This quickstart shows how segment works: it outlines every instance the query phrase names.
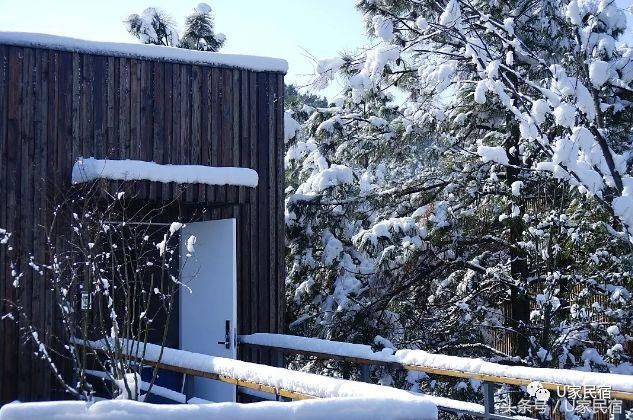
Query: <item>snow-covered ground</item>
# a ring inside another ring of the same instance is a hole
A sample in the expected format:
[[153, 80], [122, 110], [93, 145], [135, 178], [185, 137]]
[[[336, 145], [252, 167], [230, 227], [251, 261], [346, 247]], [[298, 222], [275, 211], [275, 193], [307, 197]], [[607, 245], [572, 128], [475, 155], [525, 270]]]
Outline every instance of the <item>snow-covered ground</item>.
[[101, 401], [91, 404], [79, 401], [66, 401], [31, 403], [17, 403], [6, 405], [0, 409], [0, 420], [78, 419], [123, 419], [182, 420], [221, 418], [234, 419], [383, 419], [437, 419], [437, 410], [422, 399], [368, 398], [355, 398], [339, 398], [319, 399], [290, 402], [264, 402], [248, 404], [226, 403], [166, 405], [150, 404], [127, 400], [115, 400]]

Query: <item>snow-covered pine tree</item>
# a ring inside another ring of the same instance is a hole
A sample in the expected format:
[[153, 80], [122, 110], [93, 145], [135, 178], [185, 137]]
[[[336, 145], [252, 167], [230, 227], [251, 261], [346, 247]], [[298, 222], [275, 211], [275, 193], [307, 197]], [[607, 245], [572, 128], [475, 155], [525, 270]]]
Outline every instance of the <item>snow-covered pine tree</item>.
[[182, 37], [178, 34], [173, 19], [166, 13], [154, 7], [147, 8], [140, 14], [131, 14], [124, 22], [129, 33], [145, 44], [163, 45], [203, 51], [217, 51], [224, 45], [226, 38], [224, 34], [215, 32], [211, 6], [205, 3], [200, 3], [195, 7], [193, 12], [186, 18], [184, 32]]
[[179, 43], [179, 37], [172, 18], [164, 12], [154, 7], [148, 7], [140, 14], [131, 14], [124, 22], [129, 33], [140, 40], [143, 44], [149, 44], [169, 46], [177, 46]]
[[[361, 0], [357, 3], [377, 43], [355, 54], [319, 61], [315, 86], [324, 86], [338, 74], [347, 86], [344, 97], [335, 107], [317, 109], [287, 146], [288, 181], [287, 220], [290, 244], [288, 287], [292, 327], [296, 332], [367, 343], [380, 334], [401, 347], [418, 347], [448, 353], [502, 357], [508, 361], [538, 365], [618, 371], [632, 369], [624, 348], [631, 340], [631, 248], [631, 141], [633, 76], [632, 49], [620, 38], [626, 30], [626, 12], [612, 2], [442, 1]], [[509, 333], [514, 345], [506, 349], [498, 344]], [[387, 92], [394, 92], [402, 105], [394, 106]]]
[[186, 18], [185, 25], [185, 29], [180, 44], [181, 47], [191, 49], [206, 51], [218, 51], [224, 44], [226, 38], [224, 34], [214, 32], [214, 22], [211, 7], [205, 3], [201, 3], [196, 6], [193, 13]]
[[300, 92], [294, 84], [287, 84], [284, 88], [284, 107], [294, 113], [308, 112], [312, 109], [318, 107], [325, 108], [328, 104], [326, 98], [318, 96], [314, 94]]

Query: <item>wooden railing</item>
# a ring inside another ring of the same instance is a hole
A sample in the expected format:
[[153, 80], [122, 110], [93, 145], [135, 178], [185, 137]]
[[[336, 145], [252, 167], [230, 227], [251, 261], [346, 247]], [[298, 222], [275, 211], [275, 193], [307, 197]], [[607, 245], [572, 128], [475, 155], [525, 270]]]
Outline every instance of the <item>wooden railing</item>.
[[[425, 418], [429, 418], [428, 413], [436, 412], [436, 405], [433, 398], [398, 389], [373, 384], [357, 382], [253, 363], [192, 352], [129, 340], [122, 341], [118, 346], [123, 357], [142, 366], [148, 366], [185, 375], [215, 380], [235, 385], [239, 388], [251, 390], [261, 394], [269, 394], [290, 400], [337, 397], [368, 397], [394, 399], [423, 408], [427, 411]], [[95, 352], [102, 352], [111, 346], [111, 342], [74, 340], [76, 344], [90, 349]], [[93, 376], [109, 376], [101, 372], [85, 372]], [[184, 394], [177, 399], [188, 401]]]
[[[239, 387], [269, 394], [293, 400], [299, 400], [317, 398], [314, 396], [282, 388], [243, 379], [232, 376], [202, 370], [165, 362], [159, 359], [155, 360], [151, 357], [147, 356], [143, 357], [138, 356], [133, 352], [129, 352], [124, 356], [128, 359], [146, 366], [177, 373], [183, 374], [185, 380], [187, 376], [205, 378], [235, 385]], [[76, 344], [89, 348], [94, 351], [98, 352], [102, 350], [93, 343], [85, 343], [78, 340]], [[94, 371], [86, 371], [90, 376], [97, 376]], [[167, 350], [178, 351], [177, 349], [164, 348]]]
[[[374, 356], [368, 355], [361, 351], [354, 356], [352, 351], [346, 354], [345, 347], [349, 343], [338, 343], [315, 339], [300, 339], [312, 342], [307, 345], [283, 339], [283, 335], [267, 334], [255, 334], [238, 337], [238, 343], [242, 346], [272, 350], [281, 354], [292, 354], [309, 356], [321, 359], [344, 361], [359, 365], [360, 377], [365, 381], [369, 381], [369, 367], [373, 365], [394, 367], [406, 370], [423, 372], [428, 374], [465, 379], [474, 379], [482, 381], [482, 391], [484, 399], [482, 409], [460, 410], [455, 408], [453, 404], [443, 404], [441, 399], [437, 401], [438, 408], [448, 411], [465, 413], [486, 418], [508, 418], [508, 416], [501, 416], [495, 413], [495, 403], [494, 398], [495, 386], [502, 385], [525, 386], [534, 381], [539, 381], [544, 388], [555, 391], [566, 389], [570, 386], [582, 386], [582, 384], [559, 383], [541, 380], [537, 377], [533, 378], [524, 378], [496, 375], [472, 371], [442, 368], [417, 364], [400, 363], [379, 353]], [[605, 382], [602, 386], [609, 387], [612, 399], [633, 402], [633, 393], [627, 390], [613, 389], [612, 383]], [[622, 413], [614, 414], [614, 420], [625, 420], [625, 404], [623, 404]], [[586, 375], [596, 375], [587, 371]], [[282, 338], [275, 341], [275, 336]], [[316, 346], [308, 345], [316, 342]], [[538, 372], [540, 368], [532, 368]], [[330, 348], [330, 352], [323, 350]], [[633, 383], [633, 376], [631, 376], [631, 383]], [[342, 350], [336, 347], [343, 346]], [[335, 344], [330, 346], [329, 342]]]
[[[286, 354], [299, 354], [323, 359], [338, 360], [358, 364], [364, 381], [369, 382], [369, 367], [373, 365], [389, 366], [407, 370], [424, 372], [429, 374], [467, 379], [476, 379], [482, 381], [483, 405], [434, 396], [423, 396], [442, 410], [458, 414], [463, 414], [497, 420], [511, 419], [512, 416], [495, 413], [495, 387], [501, 384], [523, 386], [539, 379], [538, 375], [533, 378], [516, 378], [464, 370], [441, 368], [431, 365], [398, 363], [384, 353], [372, 353], [367, 346], [354, 345], [314, 339], [300, 339], [309, 341], [306, 345], [286, 340], [287, 336], [264, 334], [238, 337], [240, 345], [269, 350], [279, 355]], [[239, 373], [239, 369], [257, 367], [270, 370], [264, 377], [282, 378], [294, 375], [301, 375], [300, 382], [307, 383], [323, 380], [337, 382], [333, 388], [348, 387], [344, 393], [336, 396], [359, 396], [391, 394], [412, 397], [410, 392], [372, 384], [325, 377], [281, 368], [258, 365], [251, 363], [192, 353], [176, 349], [165, 348], [161, 357], [156, 357], [157, 349], [146, 353], [144, 357], [136, 357], [134, 351], [127, 352], [126, 357], [141, 364], [183, 374], [184, 378], [193, 376], [215, 380], [235, 385], [240, 389], [253, 391], [258, 394], [271, 395], [276, 399], [298, 400], [324, 397], [333, 395], [320, 395], [319, 387], [312, 387], [309, 392], [282, 386], [273, 380], [251, 380]], [[612, 398], [627, 401], [633, 401], [633, 393], [629, 392], [626, 385], [624, 389], [612, 389], [611, 394]], [[555, 390], [575, 384], [540, 381], [543, 387]], [[192, 364], [180, 361], [180, 355], [201, 358], [202, 363]], [[216, 363], [233, 365], [228, 371], [215, 367]], [[622, 413], [614, 415], [614, 420], [625, 420], [625, 409]], [[98, 352], [100, 347], [94, 343], [83, 343]], [[627, 376], [621, 375], [606, 375], [620, 379]], [[265, 340], [253, 339], [257, 336], [266, 336]], [[603, 386], [612, 386], [611, 382]], [[456, 359], [473, 360], [464, 358]]]
[[[314, 396], [286, 389], [238, 378], [231, 376], [208, 372], [208, 371], [193, 369], [166, 363], [158, 362], [152, 360], [144, 359], [142, 361], [143, 365], [155, 367], [162, 370], [180, 373], [187, 376], [194, 377], [198, 377], [215, 380], [226, 383], [235, 385], [239, 387], [269, 394], [293, 400], [300, 400], [317, 398]], [[131, 357], [137, 361], [141, 362], [140, 358]]]

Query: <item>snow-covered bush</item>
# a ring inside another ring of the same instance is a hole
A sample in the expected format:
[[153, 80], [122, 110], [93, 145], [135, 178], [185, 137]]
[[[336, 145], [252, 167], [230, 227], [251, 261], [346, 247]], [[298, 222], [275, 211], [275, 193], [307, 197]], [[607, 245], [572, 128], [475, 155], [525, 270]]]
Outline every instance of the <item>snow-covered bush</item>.
[[[19, 300], [8, 303], [13, 310], [2, 317], [5, 322], [10, 318], [18, 321], [24, 341], [31, 344], [36, 355], [48, 363], [54, 376], [66, 392], [80, 399], [91, 400], [96, 390], [87, 375], [90, 370], [102, 371], [105, 388], [116, 398], [140, 400], [140, 378], [149, 383], [149, 393], [157, 377], [158, 369], [143, 365], [146, 343], [158, 344], [162, 350], [164, 346], [175, 346], [178, 341], [170, 327], [181, 284], [178, 279], [179, 265], [187, 263], [187, 259], [179, 262], [179, 232], [184, 223], [174, 222], [167, 226], [150, 223], [172, 203], [165, 203], [165, 207], [155, 208], [133, 197], [135, 182], [121, 183], [119, 190], [113, 192], [110, 182], [102, 180], [77, 185], [56, 196], [50, 204], [53, 212], [50, 226], [34, 227], [45, 232], [47, 254], [39, 259], [34, 255], [28, 257], [29, 265], [26, 269], [32, 270], [34, 282], [44, 282], [51, 290], [56, 316], [62, 321], [54, 337], [44, 332], [30, 319], [27, 303]], [[8, 232], [0, 229], [0, 246], [6, 246], [10, 261], [17, 257]], [[12, 265], [13, 285], [19, 298], [21, 288], [33, 286], [24, 282], [23, 275]], [[97, 351], [85, 345], [88, 341], [101, 343], [101, 349]], [[133, 341], [137, 343], [132, 354], [123, 348]], [[65, 369], [64, 359], [70, 362], [71, 372]]]

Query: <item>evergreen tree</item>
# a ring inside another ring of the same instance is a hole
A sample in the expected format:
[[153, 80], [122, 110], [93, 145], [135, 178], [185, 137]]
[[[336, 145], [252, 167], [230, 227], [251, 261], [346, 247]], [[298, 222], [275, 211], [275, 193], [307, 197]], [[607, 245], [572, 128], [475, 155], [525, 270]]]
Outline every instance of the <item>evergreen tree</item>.
[[224, 44], [226, 38], [224, 34], [214, 32], [214, 24], [211, 7], [205, 3], [200, 3], [185, 20], [185, 29], [182, 37], [179, 36], [172, 18], [161, 10], [151, 7], [145, 9], [141, 15], [135, 14], [130, 15], [125, 22], [128, 32], [145, 44], [163, 45], [196, 50], [217, 52]]
[[193, 13], [186, 18], [185, 25], [185, 30], [182, 37], [180, 46], [184, 48], [208, 51], [217, 51], [224, 45], [225, 39], [224, 33], [214, 33], [214, 25], [211, 7], [204, 3], [200, 3], [195, 9]]
[[169, 46], [178, 46], [179, 42], [179, 37], [175, 28], [175, 24], [170, 16], [161, 10], [151, 7], [143, 11], [141, 15], [135, 14], [130, 15], [125, 22], [128, 32], [145, 44], [151, 44]]
[[[291, 330], [302, 334], [368, 343], [381, 335], [397, 346], [465, 355], [496, 357], [511, 363], [624, 372], [632, 366], [624, 348], [632, 339], [631, 289], [632, 285], [631, 143], [633, 75], [632, 50], [621, 37], [627, 29], [625, 13], [612, 2], [541, 1], [442, 1], [362, 0], [357, 3], [377, 44], [353, 54], [319, 61], [315, 86], [325, 86], [336, 76], [348, 85], [343, 98], [330, 108], [316, 109], [287, 146], [288, 301]], [[396, 89], [406, 99], [396, 106], [389, 93]], [[509, 333], [514, 345], [505, 349], [498, 342]]]
[[302, 93], [292, 84], [286, 84], [284, 88], [284, 105], [286, 109], [292, 111], [293, 114], [307, 111], [306, 107], [317, 108], [325, 108], [328, 104], [326, 99], [310, 93]]

